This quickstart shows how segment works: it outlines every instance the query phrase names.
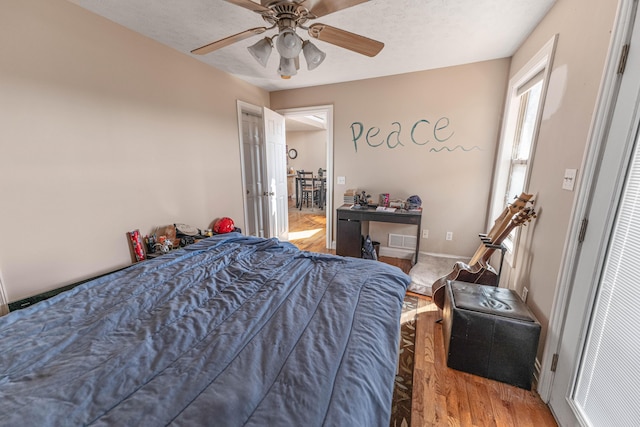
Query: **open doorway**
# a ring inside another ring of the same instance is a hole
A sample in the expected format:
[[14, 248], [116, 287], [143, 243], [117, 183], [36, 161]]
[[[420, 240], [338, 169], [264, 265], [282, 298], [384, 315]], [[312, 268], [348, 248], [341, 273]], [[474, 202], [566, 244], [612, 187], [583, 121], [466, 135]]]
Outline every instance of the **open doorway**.
[[[281, 110], [277, 111], [285, 117], [285, 126], [287, 137], [288, 158], [287, 169], [288, 175], [289, 209], [295, 209], [296, 213], [304, 211], [311, 216], [324, 215], [324, 249], [331, 249], [333, 245], [333, 208], [334, 204], [333, 189], [333, 106], [326, 105]], [[321, 183], [308, 199], [303, 199], [303, 192], [299, 186], [300, 182], [296, 172], [302, 170], [310, 173], [316, 180], [316, 184]], [[299, 235], [294, 233], [289, 236], [290, 240], [299, 239], [312, 239], [319, 229], [321, 221], [315, 221], [310, 218], [306, 223], [313, 224], [313, 229], [306, 230], [299, 230]]]

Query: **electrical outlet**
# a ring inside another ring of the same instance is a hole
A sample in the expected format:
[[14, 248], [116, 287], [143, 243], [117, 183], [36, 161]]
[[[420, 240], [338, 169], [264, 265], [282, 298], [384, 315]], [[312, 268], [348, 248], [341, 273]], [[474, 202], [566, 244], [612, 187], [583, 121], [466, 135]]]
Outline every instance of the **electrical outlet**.
[[337, 179], [337, 184], [340, 185], [345, 185], [346, 183], [346, 177], [344, 176], [338, 176]]
[[573, 191], [575, 182], [576, 180], [577, 170], [575, 169], [566, 169], [565, 172], [562, 185], [562, 189], [570, 191]]
[[429, 232], [429, 230], [427, 229], [423, 229], [422, 234], [422, 238], [428, 238]]
[[446, 239], [447, 241], [451, 241], [453, 238], [453, 232], [450, 232], [450, 231], [446, 233]]
[[528, 288], [526, 287], [524, 287], [522, 291], [522, 298], [523, 302], [526, 302], [528, 295]]

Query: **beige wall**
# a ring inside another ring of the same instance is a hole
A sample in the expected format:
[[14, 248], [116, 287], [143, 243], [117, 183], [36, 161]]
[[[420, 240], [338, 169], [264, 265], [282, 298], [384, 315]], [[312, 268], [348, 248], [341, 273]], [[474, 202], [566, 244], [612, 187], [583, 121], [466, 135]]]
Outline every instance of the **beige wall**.
[[[335, 184], [334, 203], [340, 207], [345, 189], [356, 188], [367, 190], [376, 200], [379, 193], [390, 193], [392, 198], [404, 199], [416, 193], [423, 199], [423, 228], [429, 229], [429, 238], [421, 240], [421, 251], [471, 256], [478, 244], [477, 233], [484, 228], [491, 176], [506, 87], [509, 59], [502, 59], [455, 67], [346, 83], [271, 93], [271, 108], [278, 109], [334, 104], [334, 176], [346, 176], [346, 185]], [[415, 235], [413, 226], [383, 226], [374, 230], [375, 238], [386, 245], [388, 232]], [[453, 241], [444, 241], [447, 230], [454, 233]]]
[[298, 153], [297, 159], [288, 159], [288, 166], [292, 167], [296, 170], [302, 170], [314, 172], [315, 175], [320, 167], [326, 170], [327, 146], [327, 130], [319, 130], [317, 131], [292, 131], [286, 133], [287, 145], [289, 149], [296, 149]]
[[112, 23], [63, 0], [3, 0], [0, 21], [0, 190], [2, 205], [0, 269], [9, 302], [129, 264], [130, 259], [125, 232], [138, 227], [145, 234], [155, 226], [179, 222], [205, 228], [215, 217], [230, 216], [242, 226], [243, 213], [236, 108], [236, 98], [258, 105], [269, 105], [268, 93]]
[[[557, 32], [559, 38], [529, 190], [536, 193], [539, 216], [528, 228], [523, 245], [528, 255], [520, 270], [504, 272], [513, 288], [529, 287], [529, 303], [543, 325], [544, 338], [575, 193], [560, 189], [565, 168], [580, 169], [603, 67], [617, 1], [613, 0], [560, 0], [512, 58], [328, 86], [267, 93], [89, 13], [63, 0], [4, 0], [0, 19], [0, 194], [2, 202], [0, 267], [9, 302], [127, 264], [130, 260], [124, 233], [136, 227], [147, 233], [156, 225], [179, 221], [202, 227], [222, 214], [242, 219], [242, 206], [235, 99], [279, 109], [334, 104], [335, 176], [346, 176], [347, 184], [335, 187], [334, 203], [340, 206], [344, 189], [358, 187], [375, 195], [384, 191], [400, 199], [416, 193], [424, 199], [423, 225], [431, 234], [420, 242], [424, 252], [470, 256], [477, 246], [476, 234], [487, 227], [486, 210], [496, 144], [498, 140], [507, 81]], [[431, 151], [459, 146], [472, 151]], [[363, 135], [354, 143], [353, 129], [357, 132], [362, 123]], [[454, 241], [444, 241], [445, 231], [454, 231]], [[411, 130], [417, 122], [414, 139], [425, 146], [411, 142]], [[371, 128], [370, 145], [364, 139]]]
[[[521, 248], [522, 258], [514, 271], [507, 269], [505, 273], [509, 286], [521, 292], [522, 287], [527, 286], [529, 290], [527, 302], [543, 325], [542, 344], [545, 337], [573, 205], [576, 193], [561, 189], [565, 169], [580, 169], [583, 159], [597, 95], [602, 75], [617, 4], [617, 0], [560, 0], [512, 58], [511, 76], [518, 72], [535, 53], [557, 32], [559, 37], [535, 155], [529, 188], [529, 192], [537, 194], [536, 209], [539, 215], [525, 231]], [[539, 357], [544, 348], [540, 344]]]

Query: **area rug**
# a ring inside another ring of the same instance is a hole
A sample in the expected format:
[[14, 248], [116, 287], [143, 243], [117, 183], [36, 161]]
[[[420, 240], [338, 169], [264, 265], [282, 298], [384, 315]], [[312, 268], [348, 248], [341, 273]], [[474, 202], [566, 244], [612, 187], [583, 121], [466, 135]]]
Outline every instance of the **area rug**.
[[407, 295], [404, 300], [401, 321], [401, 334], [399, 355], [393, 395], [390, 427], [409, 427], [411, 423], [413, 372], [415, 356], [416, 316], [417, 316], [418, 298], [414, 296]]
[[442, 257], [430, 255], [420, 254], [419, 262], [412, 268], [409, 274], [411, 278], [411, 282], [408, 288], [409, 291], [419, 294], [428, 296], [432, 295], [431, 287], [436, 280], [448, 274], [452, 271], [453, 267], [457, 261], [463, 261], [465, 260], [449, 257]]

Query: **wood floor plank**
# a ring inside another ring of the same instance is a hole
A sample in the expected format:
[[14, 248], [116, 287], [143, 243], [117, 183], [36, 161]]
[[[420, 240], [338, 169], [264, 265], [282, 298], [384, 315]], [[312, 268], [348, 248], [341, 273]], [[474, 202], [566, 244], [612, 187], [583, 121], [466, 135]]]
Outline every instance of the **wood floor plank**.
[[460, 399], [462, 394], [458, 392], [454, 376], [450, 376], [452, 377], [447, 381], [447, 385], [448, 384], [446, 397], [447, 407], [447, 419], [449, 425], [458, 425], [460, 424], [459, 420], [461, 419], [460, 408]]
[[[503, 398], [503, 393], [500, 391], [504, 389], [500, 385], [494, 384], [491, 382], [486, 385], [488, 399], [491, 404], [492, 411], [497, 425], [516, 425], [516, 420], [513, 415], [511, 402]], [[517, 425], [525, 427], [528, 424], [521, 418]]]
[[425, 412], [425, 408], [431, 407], [429, 401], [424, 401], [427, 397], [425, 390], [425, 386], [427, 382], [425, 371], [423, 368], [414, 367], [412, 403], [411, 423], [415, 426], [424, 426], [428, 425], [425, 421], [426, 416]]
[[[412, 413], [411, 426], [416, 427], [447, 426], [480, 427], [498, 426], [503, 427], [553, 427], [557, 426], [551, 412], [535, 391], [530, 391], [452, 369], [447, 367], [441, 324], [435, 322], [441, 315], [429, 297], [420, 296], [416, 325], [415, 359], [412, 398]], [[303, 213], [294, 209], [289, 210], [289, 227], [292, 232], [315, 231], [309, 238], [291, 240], [300, 249], [314, 252], [335, 254], [335, 250], [327, 249], [325, 240], [326, 221], [323, 210], [315, 214]], [[381, 257], [380, 261], [399, 267], [407, 274], [411, 268], [411, 262], [407, 259]]]
[[469, 395], [467, 391], [465, 376], [463, 375], [457, 375], [453, 374], [454, 379], [453, 380], [456, 385], [456, 389], [459, 395], [458, 403], [459, 407], [458, 409], [459, 417], [460, 424], [464, 426], [473, 425], [473, 421], [471, 415], [471, 407]]

